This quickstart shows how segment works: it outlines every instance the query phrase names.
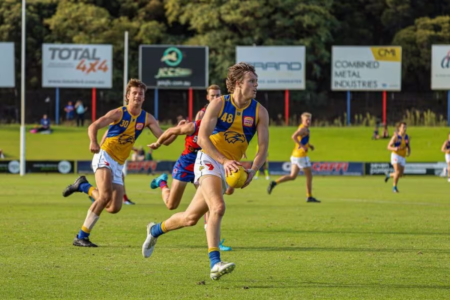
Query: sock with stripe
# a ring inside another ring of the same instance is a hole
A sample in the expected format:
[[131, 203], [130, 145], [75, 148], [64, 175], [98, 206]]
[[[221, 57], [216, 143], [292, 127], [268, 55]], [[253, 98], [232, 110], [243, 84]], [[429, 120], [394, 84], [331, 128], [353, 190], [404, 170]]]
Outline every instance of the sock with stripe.
[[151, 227], [151, 235], [156, 238], [157, 238], [161, 235], [167, 232], [167, 229], [165, 227], [165, 221], [160, 223], [159, 223]]
[[162, 180], [160, 183], [159, 187], [162, 189], [166, 188], [168, 186], [166, 181]]
[[88, 238], [90, 234], [90, 232], [98, 220], [99, 218], [100, 217], [90, 210], [89, 209], [87, 216], [83, 225], [78, 235], [78, 237], [79, 239]]
[[214, 248], [210, 248], [208, 249], [208, 253], [210, 261], [210, 266], [212, 270], [213, 266], [221, 261], [220, 259], [220, 255], [219, 248], [215, 247]]
[[80, 184], [79, 189], [80, 191], [85, 193], [88, 194], [89, 194], [89, 190], [92, 186], [91, 184], [86, 182], [87, 183], [84, 183]]

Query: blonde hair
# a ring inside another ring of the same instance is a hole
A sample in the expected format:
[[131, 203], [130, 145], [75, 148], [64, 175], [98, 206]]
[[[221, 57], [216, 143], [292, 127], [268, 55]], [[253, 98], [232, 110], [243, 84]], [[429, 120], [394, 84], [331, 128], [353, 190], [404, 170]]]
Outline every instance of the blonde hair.
[[255, 74], [256, 76], [255, 67], [247, 63], [241, 62], [229, 67], [228, 71], [228, 75], [226, 81], [227, 90], [231, 93], [233, 93], [235, 88], [236, 82], [241, 81], [244, 77], [246, 72], [251, 72]]
[[310, 118], [312, 117], [312, 114], [308, 112], [304, 112], [301, 116], [301, 118], [307, 117]]
[[218, 85], [212, 84], [214, 85], [210, 85], [206, 90], [208, 94], [209, 92], [209, 90], [220, 90], [220, 87]]
[[127, 97], [132, 87], [142, 88], [144, 91], [144, 95], [147, 89], [147, 86], [141, 81], [139, 79], [131, 78], [128, 83], [126, 89], [125, 101], [128, 105], [129, 99], [128, 101]]

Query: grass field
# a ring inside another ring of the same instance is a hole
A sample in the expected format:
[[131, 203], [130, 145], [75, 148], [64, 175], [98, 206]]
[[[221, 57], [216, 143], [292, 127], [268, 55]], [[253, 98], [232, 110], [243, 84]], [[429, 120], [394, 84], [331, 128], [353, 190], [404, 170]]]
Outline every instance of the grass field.
[[[157, 190], [148, 190], [149, 176], [137, 175], [127, 177], [128, 194], [138, 205], [124, 207], [118, 215], [103, 213], [90, 238], [101, 247], [94, 249], [84, 249], [71, 246], [72, 240], [82, 224], [90, 203], [85, 195], [77, 194], [63, 199], [60, 192], [76, 176], [52, 175], [29, 175], [22, 177], [11, 175], [0, 175], [0, 202], [2, 238], [0, 262], [0, 299], [82, 299], [365, 299], [448, 299], [450, 292], [450, 268], [449, 183], [437, 177], [406, 177], [399, 183], [400, 194], [391, 194], [391, 184], [384, 184], [381, 177], [361, 177], [355, 178], [315, 177], [315, 196], [322, 200], [322, 204], [306, 204], [304, 194], [304, 178], [276, 187], [271, 197], [266, 192], [267, 180], [254, 181], [248, 188], [226, 198], [227, 208], [222, 230], [227, 245], [233, 246], [233, 251], [222, 254], [222, 260], [236, 262], [236, 270], [215, 283], [209, 279], [209, 266], [203, 224], [161, 236], [151, 259], [141, 257], [141, 246], [146, 236], [145, 225], [150, 221], [162, 221], [173, 213], [164, 207]], [[193, 188], [189, 187], [183, 200], [180, 210], [186, 207], [193, 194]]]
[[[373, 128], [365, 127], [324, 127], [311, 129], [311, 143], [315, 145], [316, 150], [310, 154], [311, 159], [317, 161], [388, 161], [390, 156], [386, 149], [388, 140], [371, 140]], [[30, 134], [27, 129], [26, 140], [26, 156], [28, 160], [44, 160], [48, 159], [59, 160], [63, 159], [72, 160], [91, 160], [92, 155], [89, 151], [89, 140], [87, 134], [87, 128], [65, 127], [56, 127], [54, 133], [50, 135]], [[407, 161], [423, 161], [427, 162], [444, 161], [444, 156], [440, 151], [442, 144], [447, 137], [449, 129], [445, 127], [410, 127], [407, 132], [411, 138], [412, 154]], [[270, 127], [270, 134], [269, 158], [273, 161], [280, 161], [289, 160], [293, 148], [293, 144], [290, 137], [296, 128], [292, 127]], [[7, 159], [15, 159], [19, 158], [20, 137], [19, 132], [19, 126], [0, 126], [0, 135], [2, 139], [0, 147], [6, 153]], [[182, 151], [184, 139], [180, 137], [169, 147], [164, 147], [154, 152], [154, 158], [158, 160], [176, 160]], [[136, 142], [136, 146], [148, 144], [156, 140], [147, 129]], [[255, 150], [255, 138], [248, 151], [249, 160], [254, 157]], [[98, 135], [100, 140], [104, 130]]]

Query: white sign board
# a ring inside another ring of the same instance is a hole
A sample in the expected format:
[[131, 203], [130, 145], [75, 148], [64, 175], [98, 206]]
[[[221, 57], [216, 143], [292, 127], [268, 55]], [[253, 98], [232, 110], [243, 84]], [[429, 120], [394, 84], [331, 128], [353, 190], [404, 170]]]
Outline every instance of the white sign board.
[[301, 90], [305, 89], [305, 46], [236, 46], [236, 62], [245, 62], [253, 65], [258, 76], [258, 90]]
[[401, 72], [402, 48], [395, 46], [378, 46], [374, 47], [364, 46], [359, 47], [355, 46], [348, 47], [344, 46], [333, 46], [332, 51], [332, 70], [331, 89], [335, 91], [401, 91]]
[[431, 77], [431, 88], [434, 90], [450, 90], [450, 45], [432, 45], [432, 54]]
[[15, 87], [15, 71], [14, 64], [15, 60], [14, 55], [14, 43], [10, 42], [0, 42], [0, 87]]
[[93, 88], [112, 88], [112, 45], [93, 45], [71, 44], [43, 44], [42, 49], [42, 87]]

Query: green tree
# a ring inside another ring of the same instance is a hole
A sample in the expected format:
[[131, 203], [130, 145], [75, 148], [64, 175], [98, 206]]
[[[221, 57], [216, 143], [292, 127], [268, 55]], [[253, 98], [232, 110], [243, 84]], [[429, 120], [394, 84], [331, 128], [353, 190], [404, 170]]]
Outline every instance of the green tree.
[[430, 86], [431, 45], [436, 44], [450, 44], [450, 16], [441, 16], [432, 19], [427, 17], [417, 19], [414, 25], [401, 30], [395, 36], [393, 40], [393, 44], [402, 46], [403, 51], [402, 66], [402, 71], [403, 81], [406, 89], [413, 89], [418, 91], [423, 90], [428, 90]]

